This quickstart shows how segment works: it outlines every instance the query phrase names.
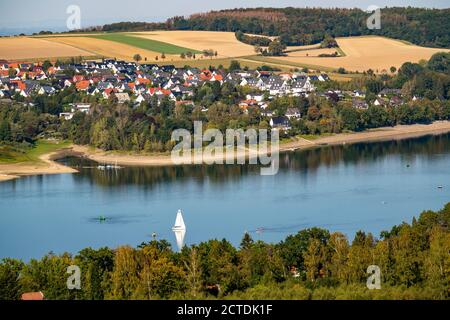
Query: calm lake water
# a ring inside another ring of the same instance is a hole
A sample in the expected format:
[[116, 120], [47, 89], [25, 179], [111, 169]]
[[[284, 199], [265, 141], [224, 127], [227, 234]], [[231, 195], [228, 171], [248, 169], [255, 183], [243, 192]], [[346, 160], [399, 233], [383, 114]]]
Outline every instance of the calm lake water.
[[[28, 177], [0, 183], [0, 258], [9, 257], [27, 259], [41, 256], [51, 251], [58, 253], [66, 251], [74, 253], [85, 247], [117, 246], [127, 244], [134, 246], [151, 239], [151, 233], [156, 232], [159, 239], [167, 239], [175, 247], [175, 237], [171, 230], [178, 209], [182, 208], [187, 229], [185, 241], [189, 244], [215, 238], [226, 238], [237, 246], [245, 231], [251, 232], [254, 238], [266, 241], [278, 241], [301, 229], [316, 226], [346, 233], [351, 238], [357, 230], [371, 231], [377, 236], [380, 232], [404, 221], [410, 222], [413, 216], [426, 209], [439, 209], [450, 200], [450, 134], [391, 142], [367, 143], [343, 146], [327, 147], [281, 154], [279, 174], [272, 176], [260, 176], [258, 166], [251, 165], [160, 167], [130, 167], [115, 171], [101, 171], [96, 168], [96, 163], [75, 158], [64, 159], [66, 164], [79, 168], [80, 173]], [[106, 223], [98, 221], [99, 216], [107, 217]], [[263, 232], [255, 232], [259, 228], [263, 228]]]

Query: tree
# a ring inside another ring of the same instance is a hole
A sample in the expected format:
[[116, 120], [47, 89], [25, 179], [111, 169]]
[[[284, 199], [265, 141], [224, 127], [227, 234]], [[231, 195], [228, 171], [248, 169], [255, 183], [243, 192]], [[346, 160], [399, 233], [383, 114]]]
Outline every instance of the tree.
[[0, 300], [18, 300], [20, 296], [21, 292], [21, 285], [19, 281], [20, 273], [24, 266], [24, 263], [18, 260], [12, 259], [4, 259], [0, 261]]
[[261, 52], [261, 47], [259, 45], [255, 45], [254, 48], [254, 50], [256, 54], [260, 54]]
[[17, 70], [13, 68], [9, 68], [8, 71], [8, 77], [10, 78], [14, 78], [17, 74]]
[[268, 48], [268, 53], [273, 56], [281, 56], [286, 48], [286, 46], [278, 40], [275, 40], [271, 42]]
[[32, 292], [41, 291], [45, 293], [45, 298], [51, 300], [72, 300], [82, 296], [78, 290], [67, 290], [67, 282], [68, 274], [66, 273], [69, 266], [74, 264], [74, 261], [68, 253], [59, 256], [52, 254], [45, 255], [41, 260], [32, 259], [21, 271], [19, 281], [23, 292]]
[[103, 300], [105, 296], [105, 292], [106, 288], [109, 288], [109, 273], [113, 270], [114, 264], [114, 252], [108, 248], [101, 248], [97, 250], [87, 248], [80, 251], [79, 253], [75, 258], [76, 263], [82, 271], [82, 277], [81, 281], [82, 285], [83, 298], [90, 300]]
[[242, 240], [241, 241], [240, 248], [243, 249], [248, 249], [252, 246], [254, 242], [252, 238], [247, 231], [244, 235]]
[[355, 131], [360, 130], [360, 113], [354, 108], [350, 106], [344, 106], [340, 111], [340, 115], [342, 119], [343, 125], [344, 128], [348, 130]]
[[42, 65], [42, 68], [46, 73], [47, 71], [51, 66], [52, 68], [52, 65], [50, 61], [49, 60], [45, 60]]
[[336, 40], [331, 36], [327, 34], [328, 35], [325, 35], [324, 39], [321, 43], [320, 47], [323, 48], [331, 48], [338, 47], [338, 44]]
[[305, 271], [304, 260], [304, 254], [308, 248], [311, 239], [318, 239], [320, 242], [325, 244], [328, 240], [330, 236], [329, 232], [326, 230], [318, 228], [312, 228], [299, 231], [296, 235], [292, 235], [288, 236], [285, 240], [281, 242], [278, 246], [280, 250], [280, 254], [283, 259], [285, 267], [290, 268], [293, 266], [296, 267], [300, 271]]
[[185, 59], [186, 57], [185, 53], [183, 51], [180, 55], [181, 60], [182, 59]]
[[11, 139], [11, 130], [9, 122], [8, 123], [7, 119], [3, 119], [0, 123], [0, 141], [10, 141]]
[[166, 58], [165, 53], [162, 53], [161, 56], [162, 59], [164, 60]]
[[346, 267], [347, 263], [347, 259], [349, 251], [349, 244], [347, 239], [345, 235], [341, 233], [337, 232], [331, 234], [328, 243], [329, 248], [331, 255], [329, 270], [332, 276], [336, 278], [341, 281], [346, 281], [348, 280]]
[[203, 56], [206, 57], [211, 57], [211, 58], [213, 57], [215, 53], [214, 50], [210, 49], [207, 49], [203, 50]]
[[239, 62], [240, 61], [234, 60], [232, 60], [229, 67], [229, 71], [232, 71], [241, 70], [241, 66]]
[[142, 59], [142, 58], [140, 54], [136, 54], [133, 56], [133, 60], [137, 62], [138, 64]]
[[432, 287], [440, 290], [441, 294], [441, 298], [445, 299], [449, 297], [450, 293], [448, 291], [450, 284], [450, 260], [448, 256], [450, 248], [450, 233], [440, 226], [433, 226], [430, 232], [430, 245], [429, 252], [425, 261], [425, 272], [427, 281], [430, 285]]
[[390, 72], [393, 73], [395, 73], [397, 69], [395, 66], [391, 66], [390, 68]]
[[191, 294], [195, 298], [202, 290], [202, 275], [201, 262], [199, 257], [197, 247], [192, 247], [189, 254], [189, 260], [184, 262], [186, 270], [187, 270], [186, 275], [186, 282]]
[[306, 251], [304, 254], [304, 262], [307, 280], [314, 281], [319, 277], [324, 275], [325, 255], [323, 244], [317, 239], [312, 238], [309, 243]]
[[131, 299], [133, 296], [140, 282], [139, 275], [139, 259], [138, 254], [135, 249], [127, 246], [116, 248], [114, 260], [114, 268], [111, 274], [111, 290], [108, 294], [107, 298], [116, 299]]

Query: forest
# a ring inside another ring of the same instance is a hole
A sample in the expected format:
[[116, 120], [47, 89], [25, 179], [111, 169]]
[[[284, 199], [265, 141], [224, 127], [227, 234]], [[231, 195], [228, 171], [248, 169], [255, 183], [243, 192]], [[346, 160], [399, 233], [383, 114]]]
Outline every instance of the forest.
[[[137, 248], [126, 246], [115, 248], [85, 248], [75, 255], [50, 253], [39, 259], [32, 259], [27, 262], [8, 258], [0, 260], [0, 300], [18, 300], [23, 292], [42, 291], [47, 299], [99, 300], [112, 299], [304, 299], [450, 299], [450, 229], [450, 202], [441, 211], [424, 211], [410, 223], [405, 222], [381, 233], [378, 239], [370, 233], [358, 231], [351, 241], [344, 234], [313, 227], [288, 236], [277, 244], [254, 240], [248, 233], [244, 234], [238, 249], [225, 239], [215, 239], [184, 247], [180, 252], [174, 252], [167, 240], [154, 240], [140, 244]], [[368, 265], [377, 265], [381, 271], [381, 289], [369, 290], [366, 286]], [[81, 286], [79, 290], [68, 290], [66, 269], [71, 265], [79, 266], [81, 273]]]
[[335, 37], [342, 37], [368, 35], [378, 35], [407, 41], [418, 45], [432, 47], [450, 48], [450, 9], [435, 9], [404, 7], [381, 8], [381, 29], [375, 29], [371, 30], [367, 28], [366, 21], [371, 14], [356, 8], [351, 9], [337, 8], [292, 8], [268, 8], [236, 9], [211, 12], [193, 15], [187, 18], [179, 16], [168, 19], [165, 23], [125, 22], [116, 23], [103, 26], [101, 30], [110, 32], [115, 31], [126, 31], [171, 30], [197, 30], [242, 32], [270, 36], [279, 36], [284, 45], [305, 45], [319, 43], [328, 35]]

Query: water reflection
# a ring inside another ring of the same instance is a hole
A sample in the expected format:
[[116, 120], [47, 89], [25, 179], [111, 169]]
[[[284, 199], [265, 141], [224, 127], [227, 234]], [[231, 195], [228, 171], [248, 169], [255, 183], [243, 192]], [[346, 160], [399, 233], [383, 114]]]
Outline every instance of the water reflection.
[[[118, 170], [99, 170], [95, 162], [77, 158], [66, 158], [63, 162], [80, 170], [78, 174], [32, 176], [0, 183], [0, 257], [14, 257], [26, 259], [42, 256], [51, 250], [58, 253], [66, 251], [74, 253], [86, 247], [116, 246], [127, 244], [135, 246], [151, 238], [166, 239], [175, 247], [216, 238], [225, 238], [238, 246], [246, 230], [259, 239], [270, 242], [279, 241], [303, 228], [320, 227], [345, 233], [351, 238], [357, 230], [369, 231], [375, 234], [411, 218], [426, 209], [438, 210], [450, 199], [450, 134], [407, 140], [325, 147], [281, 154], [279, 174], [272, 176], [260, 176], [260, 167], [253, 165], [174, 166], [166, 167], [128, 167]], [[174, 233], [174, 217], [179, 208], [183, 209], [189, 232]]]
[[[428, 136], [405, 140], [368, 143], [360, 143], [342, 146], [330, 146], [285, 153], [280, 154], [280, 173], [287, 173], [301, 175], [305, 177], [314, 173], [320, 168], [330, 168], [341, 164], [345, 166], [361, 165], [391, 156], [400, 156], [406, 167], [411, 167], [417, 157], [426, 157], [428, 161], [432, 161], [440, 156], [444, 156], [450, 151], [450, 134], [436, 136]], [[210, 183], [214, 184], [233, 181], [239, 181], [243, 176], [252, 175], [259, 175], [261, 168], [257, 165], [218, 165], [204, 166], [200, 165], [153, 167], [126, 167], [119, 170], [98, 170], [95, 162], [85, 159], [71, 157], [61, 160], [64, 164], [77, 168], [81, 173], [74, 175], [74, 180], [85, 180], [100, 186], [138, 185], [150, 189], [159, 184], [177, 181], [179, 183], [194, 182], [199, 185]], [[374, 189], [355, 189], [354, 192], [369, 193]]]

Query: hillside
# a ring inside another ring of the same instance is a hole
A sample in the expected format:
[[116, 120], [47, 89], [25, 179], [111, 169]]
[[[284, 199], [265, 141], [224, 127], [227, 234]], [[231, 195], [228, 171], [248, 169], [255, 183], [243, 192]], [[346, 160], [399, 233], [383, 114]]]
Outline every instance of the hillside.
[[366, 25], [366, 21], [370, 14], [360, 9], [354, 9], [332, 8], [328, 9], [318, 8], [268, 8], [238, 9], [218, 11], [193, 15], [187, 18], [179, 17], [168, 19], [166, 23], [124, 22], [106, 25], [100, 28], [104, 31], [145, 31], [161, 29], [174, 30], [239, 31], [254, 34], [261, 34], [269, 36], [279, 36], [288, 45], [306, 45], [320, 42], [327, 33], [335, 37], [342, 37], [368, 35], [378, 35], [408, 41], [418, 45], [431, 47], [450, 48], [450, 9], [400, 8], [382, 8], [381, 30], [369, 30]]

